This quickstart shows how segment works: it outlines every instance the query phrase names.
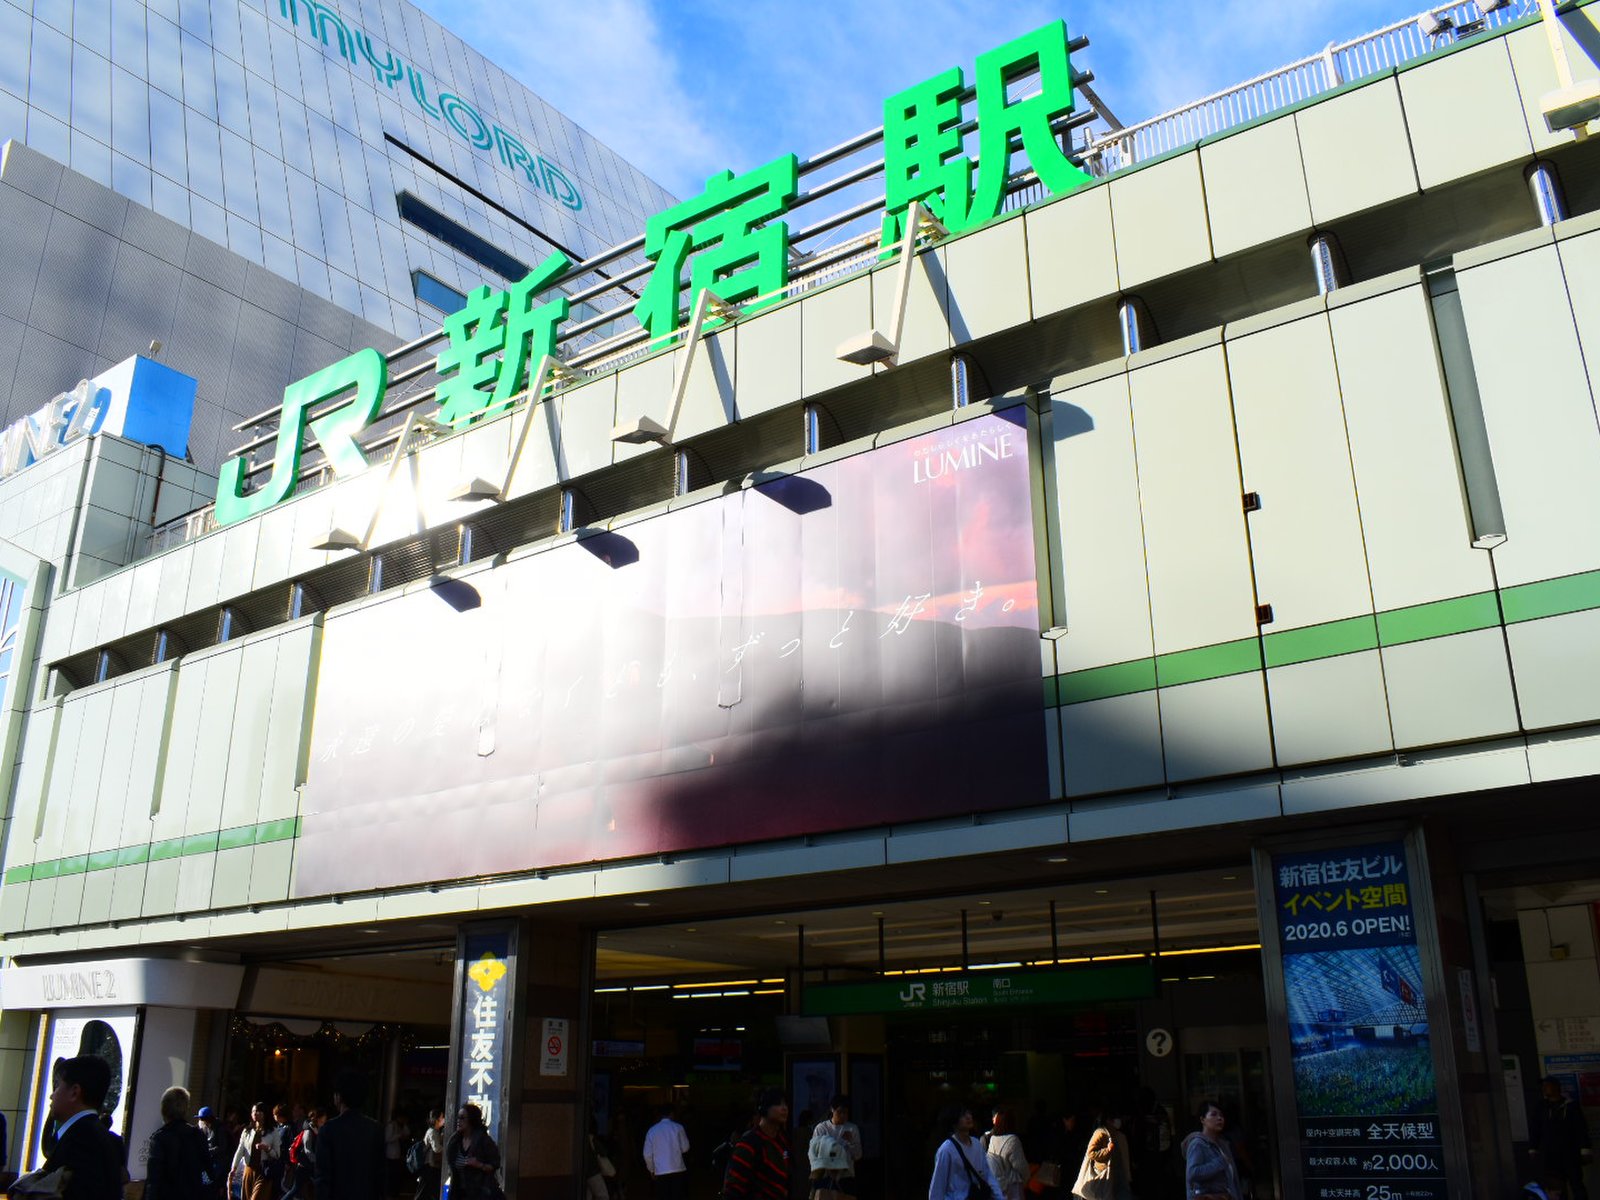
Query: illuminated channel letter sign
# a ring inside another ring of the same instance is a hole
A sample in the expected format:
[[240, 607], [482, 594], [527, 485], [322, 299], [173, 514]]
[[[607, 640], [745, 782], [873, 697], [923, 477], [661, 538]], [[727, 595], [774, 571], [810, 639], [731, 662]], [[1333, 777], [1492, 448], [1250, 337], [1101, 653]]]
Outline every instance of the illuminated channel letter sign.
[[[1016, 138], [1045, 189], [1054, 194], [1069, 192], [1091, 179], [1061, 148], [1051, 124], [1074, 107], [1067, 29], [1056, 20], [977, 58], [974, 89], [979, 151], [976, 163], [963, 152], [965, 74], [953, 67], [885, 101], [885, 247], [898, 240], [907, 206], [921, 200], [954, 232], [979, 226], [1001, 213]], [[727, 303], [764, 304], [776, 300], [788, 283], [790, 240], [785, 216], [798, 196], [799, 160], [789, 153], [738, 176], [727, 170], [709, 177], [705, 189], [648, 219], [643, 252], [653, 267], [633, 313], [653, 341], [671, 337], [708, 288]], [[528, 375], [545, 354], [554, 355], [571, 308], [565, 295], [538, 302], [574, 265], [557, 252], [505, 292], [480, 286], [444, 324], [446, 347], [437, 355], [439, 422], [454, 428], [507, 409], [528, 388]], [[286, 388], [271, 477], [253, 492], [245, 493], [245, 459], [228, 459], [220, 477], [215, 520], [222, 525], [259, 513], [294, 494], [309, 410], [355, 388], [348, 404], [309, 425], [338, 476], [350, 475], [368, 465], [355, 439], [379, 412], [387, 374], [376, 350], [364, 350]], [[481, 148], [500, 144], [503, 131], [483, 125], [465, 105], [443, 91], [431, 107], [412, 69], [386, 53], [380, 62], [364, 33], [315, 0], [279, 0], [282, 13], [297, 23], [303, 10], [310, 34], [354, 63], [359, 52], [391, 88], [407, 73], [417, 102]], [[1036, 72], [1041, 90], [1027, 99], [1011, 100], [1007, 87]]]
[[403, 87], [418, 108], [434, 120], [448, 125], [455, 133], [479, 151], [492, 152], [505, 167], [522, 173], [531, 185], [542, 190], [573, 212], [584, 208], [583, 196], [568, 174], [525, 141], [482, 116], [473, 105], [452, 92], [437, 87], [430, 101], [427, 78], [392, 50], [376, 48], [362, 28], [346, 20], [331, 5], [315, 0], [279, 0], [280, 14], [298, 28], [303, 12], [308, 37], [334, 49], [340, 57], [356, 67], [364, 61], [372, 70], [376, 79], [392, 91]]

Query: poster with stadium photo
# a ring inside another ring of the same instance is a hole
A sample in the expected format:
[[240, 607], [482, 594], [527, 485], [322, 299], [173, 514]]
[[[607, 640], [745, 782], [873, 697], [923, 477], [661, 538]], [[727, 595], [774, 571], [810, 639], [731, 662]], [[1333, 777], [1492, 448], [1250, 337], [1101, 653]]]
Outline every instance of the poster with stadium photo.
[[1381, 1194], [1394, 1200], [1431, 1200], [1445, 1195], [1442, 1144], [1426, 995], [1404, 843], [1398, 841], [1273, 857], [1273, 871], [1306, 1195], [1317, 1200]]

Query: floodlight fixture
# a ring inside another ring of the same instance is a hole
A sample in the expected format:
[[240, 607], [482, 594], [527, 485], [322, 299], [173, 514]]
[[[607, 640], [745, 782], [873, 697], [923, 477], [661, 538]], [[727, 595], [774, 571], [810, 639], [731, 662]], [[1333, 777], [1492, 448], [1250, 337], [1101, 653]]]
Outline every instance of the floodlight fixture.
[[614, 442], [636, 445], [651, 444], [666, 444], [669, 432], [666, 426], [648, 416], [641, 416], [615, 425], [611, 435]]
[[1574, 80], [1554, 0], [1538, 0], [1541, 19], [1557, 76], [1558, 88], [1540, 97], [1540, 109], [1550, 133], [1569, 130], [1580, 140], [1587, 136], [1589, 122], [1600, 119], [1600, 79]]
[[1425, 12], [1417, 19], [1417, 26], [1422, 35], [1431, 39], [1439, 38], [1454, 30], [1454, 20], [1448, 15], [1429, 12]]
[[886, 333], [874, 328], [844, 340], [836, 347], [836, 357], [842, 361], [864, 366], [880, 363], [893, 367], [898, 357], [910, 287], [911, 275], [917, 255], [917, 244], [920, 239], [938, 241], [950, 236], [947, 227], [918, 201], [913, 201], [906, 210], [904, 231], [898, 248], [899, 262], [896, 276], [895, 297]]
[[316, 541], [312, 542], [310, 548], [315, 550], [338, 551], [362, 548], [362, 540], [357, 534], [335, 525]]

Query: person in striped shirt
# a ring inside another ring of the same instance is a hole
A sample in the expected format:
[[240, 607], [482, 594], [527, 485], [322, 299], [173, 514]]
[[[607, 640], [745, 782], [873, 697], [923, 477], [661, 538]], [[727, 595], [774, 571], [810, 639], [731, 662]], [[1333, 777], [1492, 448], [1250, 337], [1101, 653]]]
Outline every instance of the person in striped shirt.
[[755, 1108], [756, 1122], [734, 1145], [727, 1168], [722, 1195], [725, 1200], [788, 1200], [790, 1192], [790, 1156], [786, 1132], [789, 1114], [788, 1100], [780, 1090], [765, 1090], [758, 1096]]

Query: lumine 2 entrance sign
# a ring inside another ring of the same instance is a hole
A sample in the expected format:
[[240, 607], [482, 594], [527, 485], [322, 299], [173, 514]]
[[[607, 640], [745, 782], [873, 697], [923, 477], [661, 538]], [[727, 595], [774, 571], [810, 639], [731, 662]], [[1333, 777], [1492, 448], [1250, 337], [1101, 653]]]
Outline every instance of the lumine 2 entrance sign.
[[[886, 252], [900, 240], [908, 207], [918, 201], [953, 233], [973, 228], [999, 216], [1018, 143], [1043, 186], [1052, 194], [1067, 193], [1090, 179], [1058, 143], [1053, 123], [1073, 110], [1074, 91], [1066, 24], [1056, 20], [978, 57], [970, 90], [965, 71], [955, 66], [885, 100], [883, 115], [885, 202], [881, 244]], [[799, 194], [799, 160], [791, 153], [738, 176], [725, 170], [709, 178], [704, 191], [648, 219], [642, 250], [653, 267], [633, 312], [653, 341], [672, 337], [707, 289], [728, 303], [770, 304], [787, 287], [791, 237], [784, 216]], [[480, 287], [443, 323], [447, 343], [437, 358], [439, 422], [455, 429], [505, 410], [527, 390], [530, 366], [555, 353], [570, 302], [561, 294], [541, 302], [539, 296], [561, 284], [574, 265], [556, 252], [507, 291]], [[292, 384], [285, 390], [270, 475], [254, 492], [244, 490], [250, 467], [243, 456], [227, 460], [220, 475], [215, 513], [219, 526], [246, 519], [290, 497], [295, 490], [307, 425], [338, 477], [358, 473], [369, 465], [357, 439], [378, 415], [388, 380], [387, 361], [368, 348]], [[1029, 98], [1012, 100], [1007, 85], [1037, 72], [1041, 89]], [[973, 106], [979, 154], [967, 155], [963, 129]], [[346, 402], [314, 420], [311, 412], [343, 397]], [[689, 295], [681, 297], [685, 267], [689, 273]]]

